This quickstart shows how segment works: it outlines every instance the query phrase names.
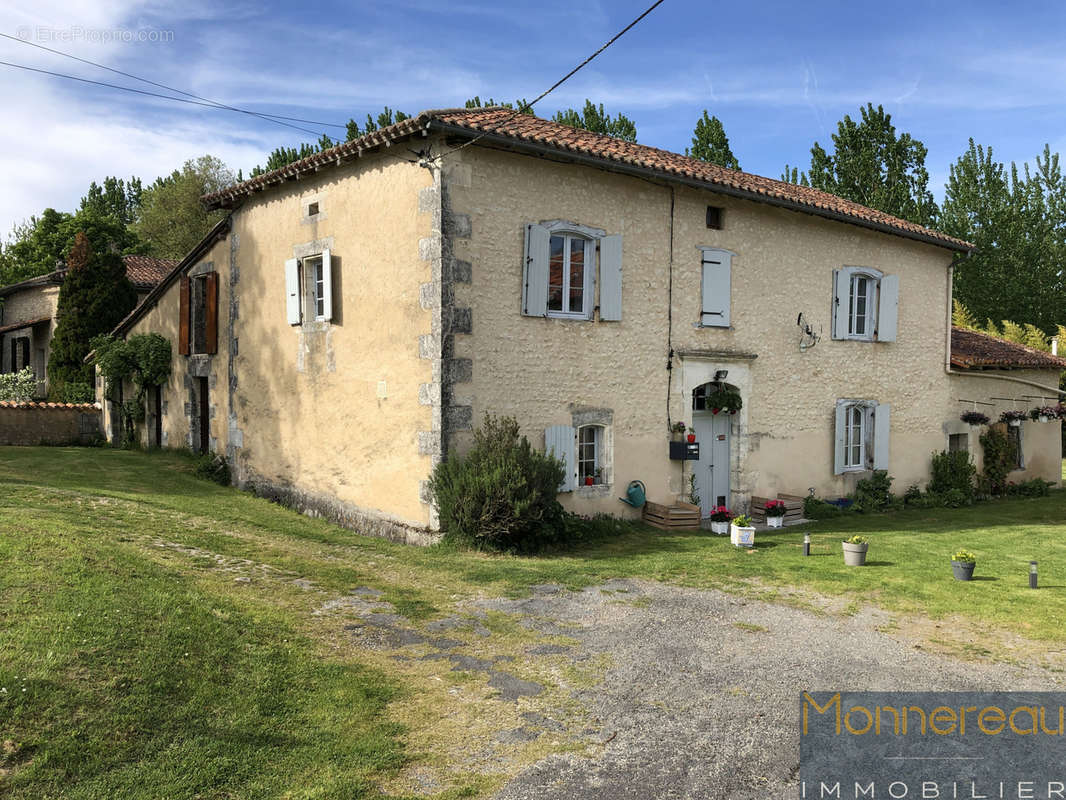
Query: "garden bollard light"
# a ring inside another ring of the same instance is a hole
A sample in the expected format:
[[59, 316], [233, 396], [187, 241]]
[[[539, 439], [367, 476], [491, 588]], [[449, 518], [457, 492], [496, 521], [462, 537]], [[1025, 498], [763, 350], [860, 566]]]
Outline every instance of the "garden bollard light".
[[1037, 561], [1030, 561], [1029, 574], [1029, 587], [1032, 589], [1036, 589], [1038, 585]]
[[804, 534], [803, 553], [805, 557], [810, 555], [810, 549], [811, 541], [810, 534], [811, 533], [807, 532]]

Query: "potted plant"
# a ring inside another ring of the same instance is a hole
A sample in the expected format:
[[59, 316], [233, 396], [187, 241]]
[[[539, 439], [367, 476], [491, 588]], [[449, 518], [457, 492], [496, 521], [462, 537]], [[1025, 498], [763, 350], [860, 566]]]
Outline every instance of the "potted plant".
[[975, 410], [963, 412], [960, 416], [960, 419], [964, 422], [972, 426], [986, 425], [990, 422], [990, 418], [988, 416], [981, 412]]
[[1059, 417], [1058, 416], [1057, 409], [1053, 407], [1041, 407], [1037, 408], [1033, 408], [1029, 413], [1030, 419], [1044, 423], [1048, 422]]
[[729, 524], [734, 515], [726, 506], [718, 506], [712, 509], [710, 516], [712, 533], [723, 535], [729, 532]]
[[734, 414], [741, 409], [743, 405], [741, 397], [738, 391], [724, 385], [719, 385], [707, 393], [705, 402], [707, 407], [711, 408], [712, 413], [716, 414], [722, 411], [726, 411], [727, 413]]
[[672, 436], [672, 441], [681, 442], [687, 428], [684, 422], [678, 421], [671, 425], [670, 429]]
[[976, 563], [976, 558], [974, 554], [966, 550], [960, 549], [952, 555], [952, 566], [954, 578], [961, 581], [971, 581]]
[[1055, 407], [1056, 415], [1059, 419], [1066, 419], [1066, 403], [1061, 402]]
[[786, 512], [785, 502], [775, 499], [767, 502], [765, 506], [765, 511], [768, 527], [773, 528], [781, 528], [783, 525], [783, 518]]
[[687, 434], [687, 441], [690, 443], [695, 443], [696, 441], [696, 437], [695, 433], [691, 433]]
[[1009, 410], [1001, 413], [1000, 418], [1000, 422], [1006, 423], [1013, 427], [1019, 427], [1022, 421], [1026, 419], [1028, 415], [1025, 412], [1016, 410]]
[[750, 516], [746, 515], [740, 515], [733, 518], [730, 526], [731, 542], [734, 545], [740, 547], [754, 547], [754, 539], [755, 529], [752, 524]]
[[844, 562], [846, 566], [861, 566], [865, 564], [869, 543], [867, 537], [859, 535], [855, 535], [843, 541]]

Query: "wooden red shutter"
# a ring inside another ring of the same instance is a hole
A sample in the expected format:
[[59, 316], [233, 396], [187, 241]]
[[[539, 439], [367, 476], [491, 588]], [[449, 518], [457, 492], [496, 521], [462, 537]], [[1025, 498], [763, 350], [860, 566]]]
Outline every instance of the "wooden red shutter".
[[182, 355], [190, 355], [190, 281], [188, 277], [183, 275], [180, 280], [179, 319], [178, 352]]
[[218, 352], [218, 273], [213, 271], [206, 274], [205, 321], [205, 346], [207, 354], [214, 354]]

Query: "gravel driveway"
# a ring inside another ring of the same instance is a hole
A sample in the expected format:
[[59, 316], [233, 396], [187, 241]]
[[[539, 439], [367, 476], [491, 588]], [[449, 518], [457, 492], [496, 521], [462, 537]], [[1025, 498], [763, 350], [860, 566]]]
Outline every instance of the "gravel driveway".
[[713, 591], [683, 589], [649, 582], [613, 581], [603, 586], [570, 593], [553, 586], [537, 587], [531, 599], [480, 601], [480, 607], [519, 614], [525, 625], [550, 633], [565, 626], [567, 635], [577, 639], [583, 655], [609, 654], [613, 666], [600, 685], [577, 695], [601, 727], [602, 754], [594, 758], [555, 754], [526, 769], [497, 793], [498, 800], [541, 800], [548, 798], [622, 800], [658, 800], [662, 798], [791, 798], [797, 796], [799, 690], [956, 690], [1061, 689], [1064, 677], [1040, 669], [964, 661], [923, 651], [919, 645], [876, 631], [888, 616], [870, 609], [851, 616], [817, 613]]

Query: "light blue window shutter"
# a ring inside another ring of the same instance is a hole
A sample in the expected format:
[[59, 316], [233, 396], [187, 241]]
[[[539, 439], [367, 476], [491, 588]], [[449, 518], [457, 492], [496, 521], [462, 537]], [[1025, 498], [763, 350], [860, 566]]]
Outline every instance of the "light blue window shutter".
[[323, 304], [323, 320], [332, 320], [332, 286], [331, 263], [331, 255], [329, 249], [324, 249], [321, 254], [323, 285], [322, 294]]
[[702, 308], [700, 324], [706, 326], [730, 327], [731, 287], [731, 253], [709, 250], [703, 252], [702, 271]]
[[878, 404], [874, 409], [873, 466], [874, 470], [888, 470], [890, 453], [890, 413], [891, 409], [889, 404]]
[[886, 275], [880, 280], [877, 328], [877, 341], [896, 341], [898, 325], [899, 277], [895, 275]]
[[620, 321], [622, 313], [622, 235], [611, 235], [600, 239], [600, 321]]
[[836, 406], [835, 420], [834, 451], [834, 474], [841, 474], [845, 472], [845, 451], [846, 417], [848, 405], [846, 400], [838, 400]]
[[545, 452], [552, 455], [563, 462], [565, 475], [563, 481], [560, 485], [558, 491], [563, 492], [573, 491], [575, 486], [575, 472], [576, 468], [575, 449], [575, 431], [573, 427], [564, 425], [552, 426], [545, 429]]
[[299, 277], [299, 267], [297, 259], [289, 259], [285, 263], [286, 304], [288, 324], [298, 326], [301, 322], [301, 311]]
[[849, 334], [850, 300], [850, 291], [851, 273], [846, 270], [833, 270], [832, 339], [847, 339]]
[[536, 224], [526, 224], [523, 275], [523, 314], [531, 316], [546, 316], [547, 308], [548, 276], [550, 249], [550, 232], [546, 227]]

